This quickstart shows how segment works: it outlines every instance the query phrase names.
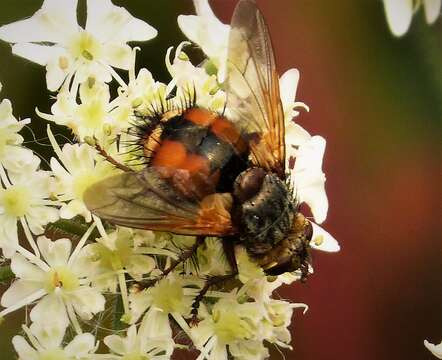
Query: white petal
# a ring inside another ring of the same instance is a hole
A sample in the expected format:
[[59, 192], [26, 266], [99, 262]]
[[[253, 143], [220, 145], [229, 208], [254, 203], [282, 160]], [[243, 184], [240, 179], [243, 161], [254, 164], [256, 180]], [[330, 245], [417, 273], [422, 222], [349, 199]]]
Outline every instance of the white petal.
[[155, 261], [151, 257], [143, 255], [134, 255], [129, 258], [128, 266], [127, 264], [126, 268], [129, 274], [136, 280], [140, 281], [143, 274], [149, 273], [154, 269], [155, 265]]
[[74, 61], [71, 56], [66, 53], [61, 53], [56, 57], [52, 58], [46, 65], [46, 78], [47, 86], [50, 91], [54, 91], [58, 90], [69, 73], [73, 71]]
[[127, 45], [121, 44], [114, 43], [110, 44], [106, 44], [104, 51], [105, 51], [105, 57], [108, 64], [115, 67], [128, 70], [132, 64], [132, 60], [133, 56], [131, 47]]
[[54, 267], [66, 265], [71, 251], [71, 241], [68, 239], [61, 239], [54, 241], [52, 241], [44, 236], [42, 236], [37, 239], [38, 246], [41, 252], [43, 257], [50, 266]]
[[293, 68], [288, 70], [281, 76], [279, 81], [280, 91], [280, 96], [283, 107], [285, 113], [291, 108], [293, 107], [296, 96], [297, 89], [299, 78], [299, 71]]
[[90, 32], [99, 39], [104, 42], [110, 41], [124, 43], [131, 41], [146, 41], [156, 37], [158, 31], [145, 22], [132, 16], [125, 8], [116, 6], [109, 0], [88, 0], [88, 12], [86, 30]]
[[437, 345], [431, 343], [426, 340], [424, 340], [424, 344], [427, 349], [435, 356], [439, 359], [442, 359], [442, 342]]
[[188, 39], [200, 46], [204, 53], [211, 58], [214, 63], [218, 68], [218, 78], [220, 82], [224, 81], [224, 77], [226, 69], [227, 51], [230, 26], [222, 23], [213, 13], [209, 5], [207, 0], [194, 0], [197, 16], [191, 15], [180, 15], [178, 18], [178, 24], [181, 30]]
[[336, 252], [340, 250], [340, 247], [336, 239], [329, 234], [329, 233], [319, 226], [313, 222], [310, 222], [313, 228], [312, 238], [310, 242], [311, 247], [315, 249], [324, 251], [329, 252]]
[[9, 307], [14, 305], [28, 296], [42, 288], [41, 287], [41, 283], [37, 282], [21, 280], [17, 280], [5, 291], [1, 298], [1, 305], [4, 307]]
[[392, 33], [396, 36], [400, 36], [404, 35], [407, 31], [410, 25], [412, 19], [413, 11], [413, 0], [384, 0], [384, 6], [388, 24]]
[[74, 357], [78, 357], [87, 355], [89, 353], [93, 352], [95, 345], [95, 339], [93, 335], [89, 333], [83, 333], [85, 334], [78, 335], [65, 347], [65, 351], [67, 355]]
[[22, 255], [21, 254], [17, 254], [12, 257], [11, 263], [11, 270], [13, 271], [17, 278], [28, 280], [39, 281], [43, 281], [45, 272], [37, 266], [33, 264]]
[[33, 152], [29, 149], [23, 147], [15, 146], [14, 147], [10, 146], [7, 153], [2, 160], [2, 165], [7, 169], [13, 172], [23, 171], [26, 167], [31, 166], [32, 168], [34, 157]]
[[56, 348], [60, 346], [63, 340], [65, 334], [66, 328], [57, 323], [53, 323], [50, 321], [43, 323], [34, 323], [30, 326], [30, 330], [33, 335], [37, 338], [39, 342], [43, 347], [47, 349]]
[[227, 349], [225, 344], [221, 344], [218, 342], [216, 342], [216, 343], [210, 354], [209, 360], [228, 360], [228, 358]]
[[132, 349], [134, 349], [137, 344], [137, 332], [136, 325], [131, 325], [127, 331], [127, 338], [126, 336], [127, 341], [127, 345]]
[[157, 310], [153, 308], [150, 308], [143, 318], [142, 323], [139, 330], [139, 336], [144, 338], [148, 338], [163, 337], [168, 338], [172, 336], [172, 332], [169, 323], [168, 314]]
[[188, 39], [200, 46], [205, 54], [212, 58], [226, 58], [228, 42], [228, 36], [231, 26], [220, 23], [217, 18], [208, 18], [200, 16], [188, 15], [180, 15], [178, 18], [178, 24], [181, 30]]
[[123, 355], [131, 349], [127, 349], [125, 339], [120, 336], [116, 335], [109, 335], [104, 338], [104, 342], [109, 349], [113, 352], [119, 355]]
[[322, 162], [326, 144], [325, 139], [319, 136], [313, 136], [309, 141], [299, 146], [296, 153], [296, 160], [292, 174], [295, 188], [296, 194], [301, 202], [305, 202], [310, 208], [317, 223], [322, 223], [326, 218], [328, 210], [328, 201], [325, 189], [325, 175], [322, 170]]
[[68, 318], [64, 304], [59, 297], [54, 294], [50, 294], [52, 295], [47, 295], [43, 298], [40, 301], [30, 312], [30, 317], [32, 321], [44, 324], [48, 323], [48, 314], [51, 314], [50, 320], [55, 326], [59, 326], [60, 328], [68, 326], [69, 322]]
[[441, 0], [423, 0], [425, 13], [426, 20], [428, 24], [431, 24], [437, 20], [440, 14], [441, 8]]
[[76, 12], [77, 4], [77, 0], [45, 0], [41, 8], [31, 17], [27, 19], [19, 21], [0, 27], [0, 39], [13, 43], [26, 42], [41, 42], [45, 41], [49, 42], [58, 43], [66, 41], [72, 33], [76, 31], [78, 26], [76, 20], [77, 16]]
[[90, 320], [94, 314], [104, 310], [105, 300], [104, 296], [100, 292], [94, 288], [84, 286], [70, 295], [70, 299], [73, 305], [76, 312], [82, 319], [86, 320]]
[[12, 340], [12, 343], [21, 360], [39, 360], [39, 356], [36, 350], [31, 347], [25, 339], [21, 336], [14, 336]]
[[20, 56], [38, 64], [44, 66], [46, 66], [51, 60], [56, 59], [61, 55], [65, 54], [66, 50], [60, 47], [56, 46], [49, 46], [27, 43], [19, 43], [12, 46], [12, 52], [16, 55]]

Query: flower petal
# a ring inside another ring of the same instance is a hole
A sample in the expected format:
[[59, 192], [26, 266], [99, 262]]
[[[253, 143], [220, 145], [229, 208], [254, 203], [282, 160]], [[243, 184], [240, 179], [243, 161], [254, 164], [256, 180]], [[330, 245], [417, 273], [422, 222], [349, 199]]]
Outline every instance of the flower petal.
[[0, 39], [13, 43], [26, 42], [43, 42], [43, 41], [56, 43], [65, 42], [78, 28], [76, 11], [77, 7], [77, 0], [45, 0], [41, 8], [31, 17], [27, 19], [14, 22], [0, 27]]
[[95, 346], [95, 339], [93, 335], [89, 333], [85, 333], [76, 336], [64, 349], [66, 354], [74, 357], [78, 357], [85, 356], [93, 351]]
[[424, 7], [426, 20], [428, 24], [431, 24], [435, 22], [438, 18], [440, 14], [441, 8], [441, 0], [423, 0]]
[[55, 294], [50, 294], [52, 295], [47, 295], [43, 298], [40, 301], [30, 312], [30, 319], [35, 322], [45, 324], [48, 320], [48, 314], [51, 314], [51, 321], [58, 326], [62, 328], [68, 326], [69, 322], [65, 306], [61, 299]]
[[214, 64], [218, 67], [218, 78], [221, 83], [224, 79], [227, 56], [228, 41], [230, 30], [230, 25], [223, 24], [214, 14], [209, 5], [208, 0], [194, 0], [194, 3], [197, 15], [182, 15], [178, 16], [178, 24], [181, 30], [188, 39], [200, 46], [204, 53], [213, 60]]
[[37, 351], [31, 347], [25, 339], [21, 336], [17, 336], [19, 335], [13, 337], [12, 342], [13, 345], [20, 358], [20, 359], [33, 360], [39, 360], [39, 356]]
[[281, 76], [279, 81], [281, 102], [283, 106], [283, 109], [285, 114], [292, 110], [294, 103], [296, 95], [299, 78], [299, 71], [293, 68], [288, 70]]
[[119, 355], [123, 355], [130, 349], [127, 349], [126, 342], [124, 338], [120, 336], [116, 335], [110, 335], [105, 337], [103, 341], [106, 345], [112, 352], [117, 354]]
[[54, 241], [52, 241], [44, 236], [40, 236], [37, 240], [38, 246], [41, 252], [43, 257], [46, 261], [51, 267], [56, 267], [66, 265], [71, 251], [71, 241], [68, 239], [61, 239]]
[[64, 326], [60, 326], [60, 324], [54, 323], [50, 321], [46, 321], [45, 323], [34, 323], [30, 326], [30, 330], [33, 335], [37, 338], [39, 343], [46, 349], [56, 348], [60, 346], [63, 340], [65, 333], [66, 329]]
[[88, 11], [86, 29], [103, 42], [109, 41], [123, 43], [131, 41], [146, 41], [156, 37], [158, 31], [145, 22], [132, 16], [125, 8], [116, 6], [109, 0], [87, 0], [88, 5], [87, 10]]
[[442, 359], [442, 342], [437, 345], [431, 343], [426, 340], [424, 340], [424, 344], [427, 349], [435, 356], [440, 359]]
[[336, 239], [332, 236], [326, 231], [322, 228], [313, 222], [310, 222], [313, 228], [312, 238], [310, 242], [311, 247], [315, 249], [324, 251], [329, 252], [336, 252], [340, 250], [340, 247]]
[[69, 295], [73, 305], [76, 312], [82, 319], [86, 320], [90, 320], [94, 314], [104, 310], [105, 300], [104, 296], [100, 292], [94, 288], [83, 286], [78, 290]]
[[396, 36], [400, 36], [404, 35], [407, 31], [410, 25], [412, 19], [413, 11], [413, 0], [384, 0], [384, 7], [387, 19], [388, 24], [392, 33]]
[[105, 52], [105, 57], [108, 64], [115, 67], [128, 70], [131, 66], [133, 58], [133, 55], [131, 47], [125, 44], [111, 43], [112, 44], [107, 44], [104, 50]]
[[18, 278], [30, 281], [43, 281], [45, 275], [44, 271], [37, 266], [33, 264], [22, 255], [21, 254], [17, 254], [12, 257], [11, 263], [11, 269]]
[[20, 56], [38, 64], [44, 66], [46, 66], [51, 60], [56, 59], [60, 56], [66, 53], [66, 50], [58, 46], [49, 46], [36, 44], [26, 43], [20, 43], [13, 45], [12, 50], [13, 54]]
[[142, 255], [132, 255], [129, 259], [129, 261], [126, 267], [127, 270], [130, 275], [131, 276], [138, 281], [140, 281], [143, 275], [151, 272], [155, 267], [155, 261], [150, 256]]
[[300, 202], [305, 202], [310, 208], [317, 223], [322, 223], [326, 218], [328, 210], [328, 201], [325, 189], [325, 183], [326, 177], [322, 170], [322, 162], [326, 144], [325, 139], [320, 136], [313, 136], [307, 141], [298, 145], [296, 149], [288, 149], [287, 154], [296, 158], [292, 174], [292, 182]]
[[4, 307], [8, 307], [13, 306], [19, 302], [40, 289], [41, 289], [41, 283], [32, 281], [21, 280], [17, 280], [4, 292], [1, 298], [1, 305]]

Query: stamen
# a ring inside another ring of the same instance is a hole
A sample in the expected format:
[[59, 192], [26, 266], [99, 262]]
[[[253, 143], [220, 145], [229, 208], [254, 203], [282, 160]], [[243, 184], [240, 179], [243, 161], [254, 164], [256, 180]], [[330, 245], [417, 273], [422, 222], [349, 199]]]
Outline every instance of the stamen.
[[40, 253], [36, 243], [31, 233], [25, 218], [23, 215], [21, 218], [20, 216], [20, 222], [25, 233], [27, 239], [34, 252], [36, 257], [40, 257]]
[[82, 334], [82, 330], [76, 315], [72, 304], [70, 301], [67, 301], [65, 302], [68, 315], [68, 316], [71, 321], [75, 331], [78, 335]]

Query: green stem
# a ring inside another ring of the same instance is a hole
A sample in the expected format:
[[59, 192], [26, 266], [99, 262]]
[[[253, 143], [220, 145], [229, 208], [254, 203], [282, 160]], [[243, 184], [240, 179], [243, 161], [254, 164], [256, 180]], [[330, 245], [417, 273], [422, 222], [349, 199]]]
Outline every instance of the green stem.
[[0, 283], [6, 282], [11, 280], [14, 279], [15, 275], [12, 271], [10, 267], [10, 265], [3, 265], [5, 266], [0, 266]]

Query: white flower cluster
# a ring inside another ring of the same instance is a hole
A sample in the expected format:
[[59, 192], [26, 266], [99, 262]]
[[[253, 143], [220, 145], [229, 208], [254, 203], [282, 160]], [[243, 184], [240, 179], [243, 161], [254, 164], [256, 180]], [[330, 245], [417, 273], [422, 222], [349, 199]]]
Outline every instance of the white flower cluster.
[[[275, 277], [267, 277], [240, 246], [235, 249], [240, 274], [225, 287], [209, 288], [201, 298], [197, 316], [192, 313], [192, 305], [205, 287], [205, 277], [225, 276], [231, 272], [220, 239], [208, 238], [198, 250], [195, 261], [189, 260], [178, 266], [166, 276], [161, 275], [195, 242], [195, 238], [112, 226], [90, 213], [82, 199], [85, 191], [93, 183], [122, 171], [109, 158], [130, 164], [137, 156], [120, 150], [118, 144], [132, 141], [129, 129], [137, 113], [148, 114], [163, 106], [179, 106], [183, 98], [196, 96], [196, 105], [216, 111], [224, 110], [226, 95], [221, 85], [224, 78], [229, 27], [216, 18], [206, 0], [194, 0], [197, 15], [179, 15], [178, 23], [184, 34], [206, 54], [211, 66], [194, 66], [185, 52], [186, 42], [168, 50], [164, 61], [172, 79], [167, 84], [156, 81], [148, 69], [135, 70], [136, 48], [131, 48], [127, 42], [148, 40], [156, 36], [156, 30], [109, 0], [87, 0], [87, 19], [85, 29], [77, 24], [77, 0], [44, 0], [42, 7], [32, 17], [0, 27], [0, 39], [11, 43], [13, 53], [46, 67], [47, 88], [58, 93], [50, 113], [37, 112], [42, 119], [70, 128], [77, 142], [59, 145], [49, 125], [47, 133], [55, 154], [50, 160], [50, 171], [41, 170], [39, 158], [24, 146], [20, 131], [31, 121], [15, 119], [9, 99], [0, 103], [0, 247], [15, 277], [10, 287], [1, 297], [0, 316], [5, 322], [9, 313], [25, 307], [30, 311], [21, 335], [14, 336], [12, 343], [21, 360], [36, 359], [169, 359], [175, 349], [184, 347], [199, 351], [198, 359], [227, 359], [229, 355], [236, 359], [263, 359], [269, 356], [265, 343], [290, 348], [291, 336], [288, 329], [294, 308], [307, 306], [271, 298], [274, 290], [301, 278], [301, 273], [286, 274]], [[287, 166], [290, 170], [298, 198], [310, 207], [316, 223], [321, 223], [326, 219], [328, 207], [322, 161], [325, 148], [325, 138], [311, 135], [292, 119], [307, 105], [294, 101], [300, 73], [292, 68], [280, 78], [280, 89], [286, 124]], [[312, 222], [313, 232], [311, 247], [331, 252], [339, 250], [339, 245], [331, 235]], [[99, 347], [100, 339], [108, 347], [107, 353]], [[145, 286], [150, 280], [154, 286]]]

